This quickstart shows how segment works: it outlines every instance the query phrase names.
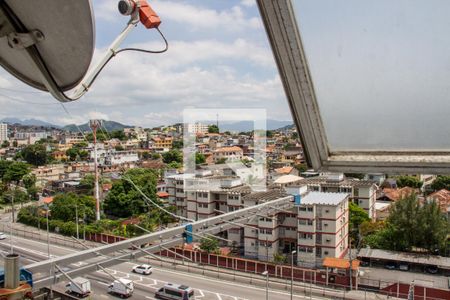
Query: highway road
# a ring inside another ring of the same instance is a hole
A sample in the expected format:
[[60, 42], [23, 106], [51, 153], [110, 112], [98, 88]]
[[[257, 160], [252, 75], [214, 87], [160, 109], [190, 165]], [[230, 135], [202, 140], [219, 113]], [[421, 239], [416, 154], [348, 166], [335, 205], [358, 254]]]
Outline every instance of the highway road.
[[[133, 280], [135, 285], [135, 292], [132, 299], [154, 299], [154, 295], [155, 291], [168, 282], [188, 285], [195, 290], [195, 299], [218, 300], [241, 300], [245, 299], [252, 300], [266, 299], [266, 288], [240, 283], [220, 280], [196, 274], [177, 271], [157, 265], [153, 265], [153, 274], [147, 276], [131, 273], [132, 267], [138, 264], [134, 262], [125, 262], [107, 269], [113, 276], [121, 278], [129, 278]], [[14, 236], [13, 241], [14, 252], [21, 254], [21, 264], [25, 265], [33, 261], [40, 261], [48, 258], [46, 243], [41, 242]], [[113, 279], [103, 271], [99, 271], [84, 275], [84, 277], [90, 278], [93, 291], [92, 299], [118, 299], [114, 296], [107, 294], [107, 287]], [[76, 250], [56, 245], [50, 245], [50, 251], [51, 257], [59, 256], [76, 252]], [[290, 294], [284, 291], [271, 289], [269, 292], [269, 299], [274, 300], [280, 300], [289, 299]], [[8, 239], [0, 241], [0, 249], [5, 252], [9, 251], [10, 247], [9, 236]], [[294, 299], [327, 299], [315, 296], [311, 298], [308, 295], [306, 298], [303, 294], [299, 295], [294, 295]], [[65, 283], [61, 282], [53, 287], [58, 290], [64, 290]], [[61, 266], [62, 267], [75, 268], [77, 265]], [[142, 263], [147, 259], [141, 259]]]

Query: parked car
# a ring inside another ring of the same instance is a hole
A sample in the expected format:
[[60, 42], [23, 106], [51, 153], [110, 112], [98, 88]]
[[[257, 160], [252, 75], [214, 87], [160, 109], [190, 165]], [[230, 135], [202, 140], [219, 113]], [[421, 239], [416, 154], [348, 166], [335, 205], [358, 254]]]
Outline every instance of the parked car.
[[133, 281], [123, 278], [119, 278], [121, 279], [116, 280], [109, 285], [108, 288], [108, 293], [115, 294], [122, 298], [129, 297], [131, 297], [134, 291], [134, 286]]
[[438, 272], [438, 267], [433, 265], [430, 265], [425, 267], [425, 271], [430, 274], [437, 274]]
[[147, 264], [144, 264], [140, 265], [133, 267], [133, 272], [136, 273], [141, 274], [148, 275], [152, 273], [152, 266]]
[[392, 262], [388, 262], [385, 264], [385, 268], [391, 270], [393, 270], [397, 268], [397, 267], [396, 263]]
[[410, 268], [409, 264], [405, 263], [400, 263], [399, 266], [399, 270], [405, 271], [409, 271]]
[[0, 232], [0, 240], [3, 240], [7, 238], [6, 234], [2, 232]]
[[73, 282], [71, 282], [66, 285], [68, 295], [69, 294], [74, 294], [78, 296], [79, 297], [86, 297], [90, 295], [91, 291], [91, 285], [89, 280], [85, 278], [81, 277], [77, 277], [73, 279]]

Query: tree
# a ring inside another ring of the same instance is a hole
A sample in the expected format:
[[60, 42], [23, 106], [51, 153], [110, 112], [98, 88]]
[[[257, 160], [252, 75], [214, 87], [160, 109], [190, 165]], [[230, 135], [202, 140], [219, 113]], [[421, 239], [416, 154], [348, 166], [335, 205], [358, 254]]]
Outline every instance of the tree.
[[24, 148], [21, 152], [21, 154], [24, 160], [31, 164], [35, 166], [41, 166], [46, 164], [48, 159], [48, 155], [45, 146], [41, 144], [33, 144], [35, 145], [30, 145]]
[[349, 206], [349, 226], [350, 234], [353, 239], [356, 243], [360, 241], [358, 235], [359, 231], [359, 227], [362, 223], [370, 220], [370, 219], [367, 212], [363, 209], [357, 205], [350, 201]]
[[80, 196], [74, 193], [68, 193], [64, 194], [59, 194], [54, 197], [51, 207], [51, 218], [64, 221], [71, 221], [75, 220], [76, 216], [76, 208], [78, 211], [78, 215], [80, 219], [84, 214], [87, 220], [93, 221], [95, 218], [95, 207], [96, 203], [94, 198], [91, 196], [82, 195]]
[[361, 173], [344, 173], [346, 177], [352, 178], [356, 178], [361, 180], [364, 179], [365, 175]]
[[87, 160], [89, 156], [89, 152], [85, 150], [80, 150], [78, 153], [80, 159], [83, 160]]
[[420, 224], [417, 229], [419, 233], [420, 238], [419, 242], [416, 246], [426, 249], [431, 253], [435, 253], [437, 251], [441, 251], [445, 253], [446, 244], [447, 240], [447, 236], [449, 232], [449, 225], [448, 221], [445, 216], [441, 211], [439, 205], [434, 201], [426, 202], [421, 208], [419, 214], [419, 219], [418, 224]]
[[10, 164], [3, 176], [3, 181], [6, 182], [14, 182], [18, 183], [24, 176], [30, 172], [30, 169], [28, 164], [21, 162], [15, 162], [11, 164]]
[[34, 186], [35, 186], [36, 180], [36, 176], [33, 174], [27, 174], [22, 177], [23, 183], [26, 189], [28, 189]]
[[153, 160], [157, 160], [161, 158], [161, 155], [158, 153], [153, 153], [151, 156], [151, 157]]
[[201, 239], [200, 244], [200, 249], [208, 253], [217, 253], [220, 251], [219, 244], [218, 240], [216, 238], [212, 237], [205, 237]]
[[110, 135], [112, 139], [113, 138], [116, 138], [120, 140], [120, 141], [124, 141], [127, 140], [127, 136], [125, 134], [123, 130], [115, 130], [113, 131], [112, 131]]
[[4, 180], [3, 179], [4, 175], [8, 169], [11, 164], [13, 164], [13, 161], [1, 160], [0, 161], [0, 179]]
[[267, 130], [266, 133], [266, 137], [268, 138], [272, 138], [274, 136], [274, 132], [270, 130]]
[[223, 157], [221, 158], [216, 161], [216, 164], [224, 164], [227, 160], [227, 158]]
[[149, 207], [145, 199], [133, 185], [129, 181], [131, 180], [142, 192], [146, 197], [150, 198], [153, 202], [160, 203], [156, 196], [157, 175], [156, 170], [137, 168], [128, 170], [121, 179], [114, 182], [110, 191], [104, 201], [104, 208], [105, 212], [116, 217], [122, 218], [149, 212]]
[[183, 141], [184, 140], [174, 140], [172, 144], [172, 147], [175, 149], [182, 149], [184, 144]]
[[123, 151], [124, 149], [125, 148], [121, 145], [117, 145], [116, 147], [115, 145], [115, 150], [118, 151]]
[[306, 164], [297, 164], [293, 166], [299, 171], [297, 172], [302, 173], [308, 170], [308, 168]]
[[78, 149], [74, 147], [71, 148], [67, 150], [66, 151], [66, 155], [69, 157], [70, 161], [75, 161], [77, 159], [78, 155]]
[[450, 176], [446, 176], [440, 175], [432, 182], [431, 187], [433, 191], [437, 191], [443, 189], [445, 189], [450, 190]]
[[409, 186], [407, 187], [416, 188], [421, 188], [423, 183], [422, 181], [413, 176], [399, 176], [396, 181], [397, 185], [399, 188]]
[[182, 163], [183, 161], [183, 159], [182, 152], [178, 150], [174, 149], [167, 152], [163, 153], [163, 162], [168, 164], [172, 162]]
[[219, 127], [216, 125], [209, 125], [208, 128], [208, 133], [219, 133]]
[[1, 145], [1, 148], [6, 148], [10, 146], [10, 142], [6, 140], [4, 140]]
[[195, 162], [197, 165], [205, 163], [206, 161], [205, 155], [201, 153], [196, 153], [195, 156]]
[[390, 214], [387, 220], [387, 226], [384, 238], [386, 244], [390, 250], [403, 251], [411, 251], [414, 246], [419, 244], [421, 239], [420, 234], [423, 231], [419, 228], [423, 225], [419, 223], [420, 219], [420, 207], [419, 202], [416, 197], [416, 195], [411, 195], [400, 200], [393, 204], [391, 208]]

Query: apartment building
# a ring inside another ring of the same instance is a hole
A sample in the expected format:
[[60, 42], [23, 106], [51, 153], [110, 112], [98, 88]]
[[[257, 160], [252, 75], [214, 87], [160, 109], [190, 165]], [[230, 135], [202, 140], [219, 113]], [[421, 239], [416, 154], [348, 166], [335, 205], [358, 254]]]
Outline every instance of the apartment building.
[[[242, 181], [239, 177], [235, 176], [213, 175], [213, 176], [191, 178], [186, 180], [187, 217], [191, 219], [198, 220], [205, 219], [213, 216], [243, 208], [243, 204], [241, 200], [242, 195], [250, 193], [251, 189], [247, 186], [243, 185]], [[240, 242], [240, 237], [237, 238]]]
[[8, 140], [8, 125], [5, 123], [0, 123], [0, 143], [6, 140]]
[[213, 158], [215, 163], [222, 160], [241, 160], [243, 157], [243, 152], [242, 148], [236, 146], [232, 146], [230, 147], [225, 147], [217, 148], [217, 149], [213, 151]]
[[173, 138], [171, 137], [166, 137], [162, 136], [160, 137], [153, 137], [150, 144], [152, 149], [163, 149], [168, 150], [172, 149], [173, 142]]
[[349, 219], [348, 204], [349, 195], [345, 193], [319, 192], [308, 192], [301, 200], [301, 205], [297, 206], [298, 232], [297, 265], [313, 267], [322, 265], [323, 258], [328, 257], [340, 258], [344, 257], [348, 250], [348, 223]]
[[308, 191], [331, 192], [342, 193], [349, 193], [349, 201], [355, 203], [366, 211], [371, 219], [376, 220], [376, 209], [375, 205], [376, 201], [378, 187], [374, 181], [366, 180], [361, 180], [346, 178], [343, 174], [325, 173], [317, 177], [306, 178], [298, 182], [299, 186], [305, 185], [308, 187]]
[[184, 124], [184, 130], [189, 133], [192, 134], [203, 133], [208, 133], [208, 125], [198, 122], [191, 124]]
[[[290, 253], [294, 250], [298, 251], [294, 260], [297, 265], [311, 267], [321, 266], [324, 257], [331, 257], [342, 258], [348, 252], [348, 194], [338, 193], [308, 192], [306, 187], [297, 188], [296, 194], [302, 195], [301, 204], [287, 210], [267, 215], [256, 216], [254, 220], [245, 225], [244, 234], [244, 253], [246, 257], [258, 259], [264, 261], [273, 261], [275, 255], [281, 255], [290, 260]], [[242, 197], [245, 205], [278, 199], [282, 197], [294, 197], [281, 190], [273, 190], [265, 192], [256, 193]]]
[[184, 180], [194, 177], [194, 174], [174, 174], [165, 176], [166, 192], [169, 194], [167, 199], [169, 203], [177, 207], [176, 213], [181, 216], [187, 217], [187, 205], [186, 196], [184, 188]]

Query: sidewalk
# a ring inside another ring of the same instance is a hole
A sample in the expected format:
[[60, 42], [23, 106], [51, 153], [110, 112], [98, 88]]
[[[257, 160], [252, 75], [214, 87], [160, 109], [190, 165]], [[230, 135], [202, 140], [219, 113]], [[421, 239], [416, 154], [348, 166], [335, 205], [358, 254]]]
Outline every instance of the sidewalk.
[[[263, 275], [251, 273], [247, 273], [209, 266], [197, 264], [186, 261], [175, 260], [164, 257], [158, 259], [147, 256], [145, 258], [141, 258], [140, 261], [163, 267], [168, 269], [169, 268], [182, 272], [199, 274], [207, 277], [220, 279], [225, 281], [236, 282], [263, 287], [266, 287], [266, 279]], [[314, 296], [330, 297], [330, 299], [347, 299], [358, 300], [365, 299], [369, 300], [392, 299], [398, 299], [400, 298], [391, 297], [377, 293], [357, 290], [350, 291], [344, 290], [334, 289], [309, 283], [294, 281], [293, 286], [294, 294], [301, 294], [307, 296]], [[291, 280], [269, 277], [269, 289], [278, 290], [290, 291]]]
[[[4, 218], [3, 215], [0, 224], [0, 230], [6, 234], [11, 234], [11, 224], [12, 224], [12, 234], [16, 236], [33, 239], [38, 241], [47, 242], [47, 233], [46, 228], [37, 229], [38, 228], [22, 224], [23, 223], [11, 223], [10, 219]], [[48, 236], [49, 238], [49, 243], [52, 244], [78, 249], [87, 249], [80, 242], [91, 248], [100, 246], [101, 244], [89, 241], [84, 241], [82, 232], [79, 233], [80, 238], [77, 242], [76, 238], [62, 235], [57, 233], [49, 232]]]

